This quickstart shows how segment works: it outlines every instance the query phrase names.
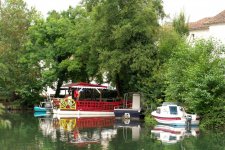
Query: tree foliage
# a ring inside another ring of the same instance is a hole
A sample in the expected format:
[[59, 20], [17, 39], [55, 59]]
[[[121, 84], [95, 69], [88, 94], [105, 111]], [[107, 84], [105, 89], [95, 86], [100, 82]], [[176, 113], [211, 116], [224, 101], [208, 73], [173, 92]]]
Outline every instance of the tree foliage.
[[[40, 91], [34, 87], [36, 87], [37, 76], [35, 68], [29, 68], [23, 61], [24, 48], [28, 38], [27, 31], [30, 26], [34, 20], [39, 16], [34, 9], [28, 10], [26, 4], [21, 0], [7, 0], [1, 5], [0, 16], [0, 46], [1, 44], [0, 65], [1, 70], [0, 81], [2, 94], [7, 96], [10, 99], [15, 99], [22, 98], [25, 93], [30, 95], [30, 99], [32, 96], [31, 91], [33, 90], [37, 95]], [[25, 103], [26, 99], [23, 99]], [[28, 97], [28, 95], [25, 96]]]
[[[168, 100], [168, 93], [166, 96], [166, 91], [168, 88], [168, 84], [167, 75], [169, 71], [168, 68], [168, 64], [169, 62], [179, 50], [187, 46], [185, 38], [181, 37], [171, 26], [163, 25], [160, 29], [158, 33], [159, 38], [157, 42], [157, 49], [156, 62], [153, 69], [153, 76], [149, 78], [149, 80], [150, 86], [145, 86], [145, 95], [148, 94], [147, 96], [149, 99], [148, 103], [152, 105], [156, 104], [160, 105], [167, 97]], [[176, 94], [176, 90], [172, 91], [171, 95], [172, 94]], [[176, 69], [178, 68], [173, 68]]]
[[100, 66], [100, 72], [107, 74], [107, 79], [113, 83], [116, 87], [119, 93], [121, 94], [128, 91], [134, 91], [140, 88], [148, 77], [152, 76], [151, 73], [155, 62], [154, 59], [156, 52], [155, 42], [157, 38], [157, 33], [159, 25], [157, 20], [164, 15], [162, 8], [161, 1], [157, 0], [147, 0], [149, 1], [140, 0], [136, 1], [136, 0], [125, 1], [121, 0], [112, 1], [106, 0], [107, 1], [102, 1], [97, 5], [93, 11], [93, 15], [95, 27], [93, 41], [94, 43], [93, 48], [97, 49], [99, 54]]
[[[41, 61], [42, 68], [41, 72], [42, 76], [41, 79], [43, 87], [47, 85], [49, 86], [53, 85], [54, 82], [57, 81], [56, 96], [59, 95], [59, 89], [62, 85], [64, 81], [67, 82], [71, 80], [74, 82], [79, 81], [90, 82], [90, 77], [94, 76], [96, 71], [96, 61], [95, 54], [90, 49], [89, 43], [90, 39], [91, 28], [91, 21], [88, 16], [87, 12], [81, 7], [74, 8], [70, 8], [66, 11], [59, 13], [55, 11], [50, 12], [46, 20], [42, 20], [38, 22], [30, 28], [30, 38], [29, 49], [37, 56], [35, 62], [40, 63]], [[93, 55], [90, 56], [91, 52]]]
[[188, 35], [189, 33], [189, 28], [188, 21], [184, 12], [182, 11], [181, 11], [178, 16], [177, 16], [173, 19], [172, 24], [176, 32], [180, 34], [181, 35]]

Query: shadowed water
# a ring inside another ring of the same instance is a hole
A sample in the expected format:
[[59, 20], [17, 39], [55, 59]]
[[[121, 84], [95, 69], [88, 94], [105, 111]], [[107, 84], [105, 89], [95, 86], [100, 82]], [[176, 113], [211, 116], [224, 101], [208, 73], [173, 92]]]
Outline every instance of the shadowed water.
[[178, 127], [161, 125], [157, 125], [152, 129], [144, 124], [144, 122], [135, 120], [118, 120], [113, 117], [108, 117], [64, 118], [57, 118], [57, 116], [37, 116], [37, 114], [29, 113], [8, 113], [1, 118], [11, 121], [11, 127], [0, 127], [0, 149], [4, 150], [73, 150], [77, 149], [84, 150], [88, 149], [89, 150], [185, 150], [225, 150], [225, 133], [205, 132], [199, 131], [198, 127], [194, 127], [187, 129], [183, 127]]

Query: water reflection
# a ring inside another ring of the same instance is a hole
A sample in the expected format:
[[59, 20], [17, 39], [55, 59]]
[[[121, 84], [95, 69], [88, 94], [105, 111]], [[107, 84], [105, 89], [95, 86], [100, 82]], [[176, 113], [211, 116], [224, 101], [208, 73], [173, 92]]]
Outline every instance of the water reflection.
[[[225, 144], [224, 140], [225, 136], [224, 132], [206, 131], [202, 131], [200, 135], [197, 128], [192, 128], [189, 130], [185, 130], [184, 128], [180, 128], [157, 126], [153, 129], [142, 122], [137, 120], [118, 120], [112, 117], [96, 118], [57, 118], [54, 116], [48, 115], [41, 117], [34, 117], [33, 113], [10, 113], [2, 115], [2, 119], [11, 121], [11, 128], [0, 128], [0, 145], [3, 150], [13, 149], [20, 150], [31, 150], [29, 149], [40, 150], [44, 149], [53, 150], [63, 150], [61, 149], [72, 150], [76, 149], [85, 150], [89, 149], [94, 150], [114, 150], [118, 149], [141, 150], [178, 150], [182, 149], [217, 150], [224, 150]], [[170, 138], [170, 143], [174, 140], [173, 144], [167, 144]], [[155, 129], [159, 133], [153, 133]], [[164, 138], [164, 142], [160, 140]]]
[[39, 126], [44, 136], [47, 136], [52, 138], [52, 140], [56, 140], [57, 136], [57, 133], [59, 133], [60, 139], [60, 141], [71, 143], [81, 147], [87, 146], [91, 144], [101, 144], [103, 148], [108, 146], [110, 140], [117, 134], [117, 130], [114, 128], [115, 118], [113, 117], [95, 117], [73, 118], [69, 117], [65, 118], [58, 118], [54, 116], [44, 116], [46, 117], [39, 118]]
[[11, 128], [11, 122], [9, 120], [5, 120], [1, 118], [1, 115], [4, 114], [5, 110], [5, 108], [1, 102], [0, 104], [0, 128]]
[[195, 137], [199, 134], [199, 130], [198, 126], [191, 126], [187, 128], [186, 126], [179, 126], [161, 125], [157, 125], [157, 127], [156, 125], [152, 131], [151, 129], [151, 133], [159, 140], [163, 142], [161, 143], [172, 144], [177, 143], [177, 142], [182, 140], [186, 137], [195, 136]]
[[[140, 142], [144, 135], [143, 131], [145, 132], [146, 127], [142, 128], [142, 122], [138, 120], [128, 120], [130, 119], [120, 120], [114, 118], [116, 117], [82, 117], [78, 118], [74, 117], [69, 117], [59, 118], [56, 116], [48, 115], [43, 117], [38, 117], [39, 121], [39, 128], [45, 137], [50, 137], [54, 141], [59, 141], [71, 144], [81, 148], [81, 147], [92, 148], [91, 146], [95, 145], [99, 147], [100, 145], [100, 149], [108, 149], [116, 139], [120, 138], [124, 143], [136, 142]], [[152, 138], [159, 140], [163, 143], [174, 144], [182, 140], [186, 137], [193, 136], [197, 136], [199, 133], [199, 127], [192, 127], [188, 129], [183, 126], [174, 126], [162, 125], [158, 125], [153, 128], [150, 133], [153, 137]]]
[[141, 122], [138, 120], [122, 119], [124, 120], [116, 120], [115, 125], [114, 125], [117, 130], [122, 130], [123, 139], [126, 141], [129, 139], [131, 139], [133, 141], [138, 141], [140, 137], [141, 131]]

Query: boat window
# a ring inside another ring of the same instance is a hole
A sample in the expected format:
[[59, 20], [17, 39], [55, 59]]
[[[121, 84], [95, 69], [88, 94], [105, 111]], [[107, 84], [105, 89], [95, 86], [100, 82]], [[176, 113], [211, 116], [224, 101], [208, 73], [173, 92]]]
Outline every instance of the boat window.
[[98, 100], [100, 96], [100, 95], [96, 89], [82, 89], [84, 90], [80, 91], [79, 95], [80, 94], [79, 100]]
[[169, 136], [169, 140], [172, 141], [173, 140], [177, 140], [176, 136]]
[[156, 113], [160, 114], [161, 110], [160, 112], [160, 108], [157, 108]]
[[177, 106], [169, 106], [170, 111], [170, 115], [171, 114], [177, 115]]
[[117, 97], [117, 91], [113, 90], [104, 89], [102, 90], [101, 91], [102, 95], [102, 99], [105, 101], [115, 101]]
[[[76, 91], [79, 91], [79, 100], [94, 100], [99, 101], [101, 99], [103, 101], [116, 101], [117, 99], [117, 97], [119, 101], [120, 99], [117, 96], [117, 91], [113, 90], [103, 89], [97, 89], [99, 90], [92, 88], [94, 89], [85, 88], [84, 87], [81, 91], [80, 88], [74, 88], [72, 92], [73, 93]], [[74, 93], [73, 95], [72, 93], [72, 98], [75, 99], [77, 99]]]

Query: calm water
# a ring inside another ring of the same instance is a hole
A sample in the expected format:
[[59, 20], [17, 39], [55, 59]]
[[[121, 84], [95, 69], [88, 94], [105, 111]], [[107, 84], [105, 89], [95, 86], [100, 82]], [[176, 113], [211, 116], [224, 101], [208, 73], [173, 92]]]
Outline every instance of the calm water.
[[2, 117], [4, 120], [7, 119], [11, 122], [11, 128], [6, 128], [0, 127], [0, 149], [3, 150], [73, 150], [87, 150], [85, 149], [94, 150], [225, 150], [225, 133], [201, 132], [197, 127], [189, 129], [159, 125], [153, 128], [146, 127], [144, 123], [139, 121], [117, 120], [113, 117], [97, 118], [63, 118], [59, 119], [55, 116], [35, 117], [33, 113], [14, 114], [8, 114]]

